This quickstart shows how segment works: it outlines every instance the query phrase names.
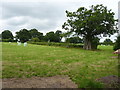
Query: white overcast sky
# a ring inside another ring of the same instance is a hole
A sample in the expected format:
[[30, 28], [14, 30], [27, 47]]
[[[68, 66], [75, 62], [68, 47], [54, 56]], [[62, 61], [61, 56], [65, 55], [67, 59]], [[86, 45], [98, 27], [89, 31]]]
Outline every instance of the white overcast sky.
[[[112, 9], [112, 10], [115, 14], [115, 18], [118, 19], [118, 3], [120, 0], [1, 0], [0, 3], [0, 10], [1, 14], [0, 21], [0, 33], [5, 30], [10, 30], [15, 36], [15, 32], [20, 30], [24, 28], [29, 29], [27, 30], [35, 28], [41, 32], [45, 34], [47, 32], [51, 31], [62, 30], [62, 25], [66, 20], [66, 14], [65, 12], [66, 10], [71, 11], [75, 11], [80, 7], [84, 7], [89, 8], [89, 6], [99, 4], [103, 4], [103, 5], [108, 7], [108, 9]], [[109, 38], [113, 40], [117, 38], [115, 36], [118, 34], [112, 36]], [[101, 41], [102, 41], [106, 38], [102, 38]]]

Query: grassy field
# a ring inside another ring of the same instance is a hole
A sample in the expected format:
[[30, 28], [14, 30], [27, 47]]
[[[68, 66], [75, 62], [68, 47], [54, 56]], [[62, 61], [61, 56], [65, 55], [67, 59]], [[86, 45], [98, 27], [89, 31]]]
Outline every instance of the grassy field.
[[95, 80], [95, 79], [106, 76], [111, 75], [118, 75], [118, 68], [117, 70], [118, 61], [116, 58], [112, 58], [112, 56], [116, 56], [113, 53], [112, 46], [98, 46], [99, 50], [95, 51], [89, 51], [81, 49], [75, 48], [64, 48], [60, 47], [48, 46], [34, 45], [30, 44], [26, 47], [22, 46], [24, 45], [19, 46], [18, 47], [16, 43], [2, 43], [2, 58], [3, 62], [2, 67], [2, 78], [13, 78], [13, 77], [17, 78], [26, 77], [28, 78], [34, 76], [39, 76], [43, 77], [46, 76], [63, 75], [67, 75], [77, 84], [79, 88], [90, 87], [102, 87], [100, 83], [96, 83]]

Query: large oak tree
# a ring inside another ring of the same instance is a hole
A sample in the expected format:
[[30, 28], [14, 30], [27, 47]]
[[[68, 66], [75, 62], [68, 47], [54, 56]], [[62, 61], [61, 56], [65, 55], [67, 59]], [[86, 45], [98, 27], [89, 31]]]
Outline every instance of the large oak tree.
[[102, 5], [91, 6], [90, 9], [86, 9], [85, 7], [80, 7], [76, 12], [72, 12], [66, 11], [67, 16], [68, 18], [67, 22], [66, 22], [62, 25], [62, 29], [63, 28], [69, 32], [71, 33], [75, 32], [75, 34], [80, 35], [84, 37], [84, 49], [91, 50], [92, 48], [92, 42], [93, 38], [97, 37], [99, 35], [109, 35], [109, 36], [113, 34], [117, 31], [115, 27], [116, 27], [116, 21], [118, 21], [114, 19], [114, 12], [111, 12], [113, 11], [107, 9], [107, 7], [106, 7], [101, 4]]

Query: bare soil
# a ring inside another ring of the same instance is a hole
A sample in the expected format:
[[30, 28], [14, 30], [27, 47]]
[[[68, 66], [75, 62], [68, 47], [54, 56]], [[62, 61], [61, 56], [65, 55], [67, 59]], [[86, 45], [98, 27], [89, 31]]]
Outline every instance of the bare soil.
[[12, 78], [2, 79], [2, 88], [77, 88], [77, 85], [73, 82], [72, 82], [68, 76], [63, 76], [57, 75], [59, 76], [45, 77], [38, 77], [24, 78]]
[[105, 86], [107, 88], [120, 88], [120, 77], [112, 75], [108, 76], [97, 79], [97, 81], [102, 82]]
[[[73, 82], [72, 82], [68, 76], [58, 75], [57, 76], [47, 77], [39, 77], [23, 78], [8, 78], [2, 79], [2, 88], [77, 88], [77, 85]], [[97, 79], [96, 80], [96, 81], [101, 82], [105, 85], [106, 88], [120, 88], [120, 77], [114, 76], [115, 75], [112, 75], [104, 77]]]
[[118, 56], [113, 56], [110, 58], [114, 58], [112, 59], [117, 58], [118, 58]]

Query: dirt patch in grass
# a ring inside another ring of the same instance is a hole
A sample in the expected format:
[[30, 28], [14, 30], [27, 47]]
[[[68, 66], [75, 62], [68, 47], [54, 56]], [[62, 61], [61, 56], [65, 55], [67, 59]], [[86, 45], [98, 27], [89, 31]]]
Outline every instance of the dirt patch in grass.
[[114, 76], [115, 75], [111, 75], [109, 76], [108, 76], [97, 79], [97, 81], [102, 82], [105, 86], [107, 88], [120, 88], [120, 77]]
[[16, 78], [2, 79], [2, 87], [5, 88], [77, 88], [77, 85], [73, 82], [72, 82], [68, 76], [63, 76], [57, 75], [59, 76], [45, 77], [38, 77], [24, 78]]
[[115, 59], [119, 57], [117, 56], [112, 56], [111, 58]]

